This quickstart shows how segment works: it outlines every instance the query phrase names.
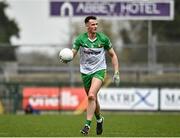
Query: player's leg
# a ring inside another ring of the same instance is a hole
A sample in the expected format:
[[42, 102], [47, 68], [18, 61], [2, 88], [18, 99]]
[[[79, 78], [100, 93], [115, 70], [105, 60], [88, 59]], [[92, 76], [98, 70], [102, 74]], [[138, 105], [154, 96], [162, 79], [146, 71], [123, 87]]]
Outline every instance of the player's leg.
[[96, 106], [95, 115], [97, 124], [96, 127], [96, 133], [97, 135], [101, 135], [103, 131], [103, 128], [104, 118], [101, 114], [100, 110], [100, 106], [98, 100], [98, 98], [96, 102]]
[[89, 88], [88, 96], [88, 100], [87, 115], [87, 120], [92, 120], [94, 114], [96, 109], [97, 95], [98, 92], [102, 85], [102, 81], [99, 79], [94, 77], [92, 80], [90, 90]]
[[[101, 70], [97, 72], [94, 74], [94, 78], [95, 77], [101, 80], [103, 84], [106, 74], [106, 70]], [[97, 120], [101, 119], [100, 106], [98, 99], [97, 97], [96, 101], [96, 105], [95, 116]]]
[[95, 113], [94, 113], [97, 120], [100, 119], [100, 114], [101, 116], [100, 109], [100, 105], [98, 99], [96, 99], [96, 106]]
[[90, 128], [91, 122], [96, 108], [96, 104], [97, 94], [100, 88], [101, 88], [102, 82], [102, 81], [97, 78], [93, 78], [91, 82], [91, 86], [88, 92], [88, 102], [87, 111], [87, 115], [86, 119], [85, 126], [81, 131], [81, 133], [86, 134], [88, 134], [88, 132]]
[[[96, 126], [96, 131], [97, 135], [101, 135], [103, 131], [103, 126], [104, 118], [101, 114], [100, 109], [100, 105], [97, 97], [96, 100], [96, 108], [94, 113], [96, 118], [97, 125]], [[106, 70], [99, 70], [101, 71], [96, 72], [94, 76], [95, 77], [101, 80], [103, 84], [106, 74]]]
[[97, 96], [98, 93], [101, 87], [103, 82], [106, 75], [106, 70], [100, 70], [93, 74], [93, 78], [91, 82], [91, 86], [88, 92], [88, 99], [87, 116], [87, 121], [86, 119], [87, 124], [92, 122], [91, 121], [92, 119], [94, 114], [95, 114], [97, 122], [96, 131], [96, 132], [98, 135], [102, 134], [103, 130], [103, 126], [104, 118], [101, 116], [100, 111], [100, 107], [99, 102]]
[[98, 99], [96, 101], [96, 108], [94, 114], [96, 118], [97, 121], [100, 122], [102, 118], [100, 107], [100, 105]]
[[[91, 85], [92, 75], [82, 74], [81, 75], [83, 82], [84, 88], [86, 92], [86, 93], [88, 97], [89, 90]], [[81, 129], [83, 130], [80, 130], [81, 133], [87, 135], [89, 133], [91, 122], [90, 120], [86, 120], [85, 122], [85, 126]]]
[[[100, 111], [100, 106], [97, 98], [97, 94], [100, 88], [101, 87], [104, 80], [106, 74], [106, 70], [101, 70], [91, 75], [82, 74], [82, 78], [85, 90], [87, 95], [90, 102], [88, 102], [88, 106], [90, 106], [91, 107], [87, 107], [87, 119], [85, 123], [85, 127], [81, 130], [81, 133], [86, 134], [88, 134], [88, 132], [90, 128], [91, 122], [93, 115], [94, 114], [95, 114], [97, 121], [97, 125], [96, 130], [97, 134], [101, 134], [102, 132], [103, 117], [101, 116]], [[94, 88], [94, 84], [92, 83], [99, 84], [98, 89], [94, 90], [93, 90]], [[95, 103], [93, 99], [92, 101], [89, 99], [93, 98], [95, 95]], [[89, 96], [89, 92], [90, 94], [92, 90], [93, 95]], [[95, 108], [94, 110], [94, 106], [95, 104]], [[96, 82], [97, 80], [98, 82], [98, 83]], [[91, 98], [89, 98], [90, 96]], [[92, 79], [93, 78], [95, 79]], [[92, 103], [94, 104], [91, 104]], [[101, 127], [98, 127], [99, 126]]]

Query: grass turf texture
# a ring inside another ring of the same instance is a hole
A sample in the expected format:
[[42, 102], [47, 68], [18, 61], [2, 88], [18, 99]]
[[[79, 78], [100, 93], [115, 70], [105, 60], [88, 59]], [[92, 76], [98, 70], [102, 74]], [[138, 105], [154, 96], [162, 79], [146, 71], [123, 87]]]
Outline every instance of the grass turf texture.
[[[81, 137], [80, 130], [83, 127], [84, 123], [85, 114], [79, 115], [68, 115], [60, 114], [58, 115], [0, 115], [0, 137], [6, 137], [6, 136], [10, 137], [14, 136], [21, 137]], [[150, 114], [144, 113], [139, 114], [129, 113], [104, 113], [105, 121], [105, 125], [104, 130], [103, 137], [157, 137], [171, 137], [180, 136], [180, 115], [176, 114], [164, 113], [154, 113]], [[95, 131], [95, 120], [93, 120], [89, 136], [96, 136]]]

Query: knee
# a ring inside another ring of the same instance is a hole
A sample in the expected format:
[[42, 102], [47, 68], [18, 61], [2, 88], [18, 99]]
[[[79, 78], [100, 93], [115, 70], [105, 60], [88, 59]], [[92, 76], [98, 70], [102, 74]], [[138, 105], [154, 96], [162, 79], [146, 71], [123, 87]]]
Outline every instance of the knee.
[[88, 100], [92, 100], [95, 101], [96, 100], [96, 96], [92, 93], [89, 93], [88, 98]]

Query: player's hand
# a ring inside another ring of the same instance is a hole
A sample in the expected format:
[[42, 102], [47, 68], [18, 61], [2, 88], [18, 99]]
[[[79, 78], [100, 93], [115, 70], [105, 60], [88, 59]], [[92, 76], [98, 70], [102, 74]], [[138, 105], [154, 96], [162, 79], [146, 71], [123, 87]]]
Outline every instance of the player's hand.
[[120, 76], [119, 72], [115, 72], [113, 76], [113, 81], [117, 87], [118, 85], [119, 87], [120, 80]]

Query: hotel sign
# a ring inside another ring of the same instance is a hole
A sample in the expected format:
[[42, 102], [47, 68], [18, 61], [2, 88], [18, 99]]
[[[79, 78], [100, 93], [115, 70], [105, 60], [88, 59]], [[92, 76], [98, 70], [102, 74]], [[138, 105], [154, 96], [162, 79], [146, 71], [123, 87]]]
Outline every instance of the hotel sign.
[[50, 3], [50, 15], [52, 16], [71, 17], [69, 16], [78, 17], [86, 16], [88, 15], [92, 15], [104, 18], [109, 18], [133, 20], [141, 19], [144, 20], [173, 20], [174, 16], [174, 0], [110, 0], [112, 1], [106, 0], [101, 1], [95, 0], [71, 0], [67, 1], [63, 0], [51, 0]]

